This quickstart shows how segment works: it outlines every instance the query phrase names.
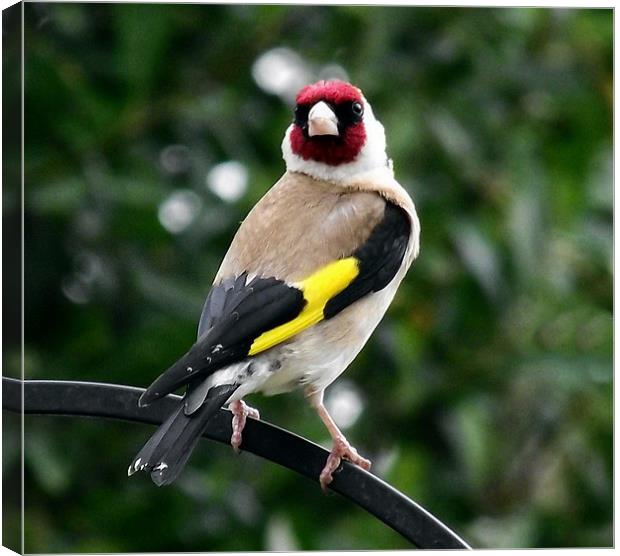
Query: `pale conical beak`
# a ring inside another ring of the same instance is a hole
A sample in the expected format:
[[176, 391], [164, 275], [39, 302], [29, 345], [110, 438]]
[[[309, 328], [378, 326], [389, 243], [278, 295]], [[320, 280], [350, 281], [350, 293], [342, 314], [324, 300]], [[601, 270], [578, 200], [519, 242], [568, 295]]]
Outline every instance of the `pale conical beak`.
[[335, 136], [339, 136], [338, 125], [338, 120], [332, 109], [324, 102], [320, 101], [311, 108], [308, 117], [308, 134], [310, 137], [317, 136], [323, 136], [328, 135]]

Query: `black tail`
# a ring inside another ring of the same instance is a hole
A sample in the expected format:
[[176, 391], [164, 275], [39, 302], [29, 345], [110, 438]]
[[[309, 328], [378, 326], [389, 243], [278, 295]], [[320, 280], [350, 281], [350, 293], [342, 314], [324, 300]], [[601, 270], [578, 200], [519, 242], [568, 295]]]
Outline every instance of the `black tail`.
[[158, 486], [166, 485], [172, 483], [180, 474], [203, 432], [209, 420], [229, 398], [239, 385], [222, 385], [210, 389], [204, 403], [196, 412], [189, 416], [184, 413], [184, 403], [181, 403], [168, 419], [161, 425], [140, 451], [134, 459], [128, 470], [128, 476], [143, 470], [151, 473], [152, 480]]

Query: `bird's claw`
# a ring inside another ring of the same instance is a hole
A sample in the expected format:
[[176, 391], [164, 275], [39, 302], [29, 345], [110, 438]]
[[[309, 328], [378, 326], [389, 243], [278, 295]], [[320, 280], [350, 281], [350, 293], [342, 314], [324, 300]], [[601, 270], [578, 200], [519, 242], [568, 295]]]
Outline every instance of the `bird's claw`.
[[246, 420], [248, 416], [256, 420], [260, 419], [260, 414], [257, 409], [250, 407], [241, 400], [238, 400], [231, 403], [229, 407], [233, 415], [232, 424], [232, 429], [231, 444], [236, 453], [240, 453], [240, 448], [242, 441], [242, 432], [246, 424]]
[[359, 466], [366, 471], [370, 470], [371, 462], [359, 455], [356, 449], [348, 443], [347, 439], [341, 438], [336, 438], [332, 449], [328, 457], [325, 465], [320, 475], [319, 479], [322, 490], [326, 493], [328, 485], [333, 481], [333, 474], [339, 467], [343, 458]]

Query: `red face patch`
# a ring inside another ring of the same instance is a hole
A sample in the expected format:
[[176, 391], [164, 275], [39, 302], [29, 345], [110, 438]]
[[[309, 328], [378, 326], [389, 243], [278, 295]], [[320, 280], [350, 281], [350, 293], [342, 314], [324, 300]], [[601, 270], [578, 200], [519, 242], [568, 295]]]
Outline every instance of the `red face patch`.
[[[290, 135], [291, 148], [294, 153], [306, 160], [312, 160], [334, 166], [353, 161], [359, 154], [366, 141], [366, 132], [363, 120], [352, 122], [347, 122], [339, 120], [340, 136], [321, 136], [309, 137], [307, 133], [307, 127], [298, 124], [294, 125]], [[321, 81], [304, 88], [299, 92], [296, 99], [297, 105], [310, 107], [321, 101], [327, 102], [337, 113], [356, 102], [363, 103], [361, 92], [356, 87], [341, 81]]]
[[297, 104], [315, 104], [321, 100], [335, 104], [340, 104], [344, 102], [351, 102], [355, 101], [362, 102], [362, 96], [359, 89], [348, 83], [337, 80], [331, 81], [320, 81], [305, 87], [297, 94], [296, 101]]
[[358, 155], [366, 140], [366, 132], [362, 122], [346, 129], [340, 137], [329, 136], [307, 137], [299, 126], [295, 125], [290, 134], [291, 150], [305, 160], [312, 160], [334, 166], [345, 163], [352, 162]]

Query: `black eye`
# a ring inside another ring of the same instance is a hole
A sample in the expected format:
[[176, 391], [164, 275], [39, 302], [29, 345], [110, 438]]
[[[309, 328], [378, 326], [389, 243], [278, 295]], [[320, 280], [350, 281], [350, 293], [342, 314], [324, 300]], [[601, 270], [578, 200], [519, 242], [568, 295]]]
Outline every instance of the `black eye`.
[[356, 117], [358, 117], [362, 116], [363, 112], [363, 105], [359, 102], [353, 102], [351, 106], [351, 109], [353, 113]]
[[294, 111], [295, 123], [301, 127], [307, 124], [310, 107], [306, 105], [297, 105]]

